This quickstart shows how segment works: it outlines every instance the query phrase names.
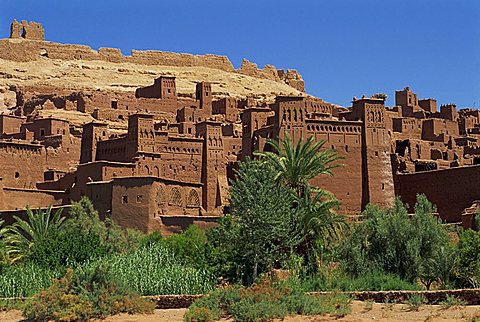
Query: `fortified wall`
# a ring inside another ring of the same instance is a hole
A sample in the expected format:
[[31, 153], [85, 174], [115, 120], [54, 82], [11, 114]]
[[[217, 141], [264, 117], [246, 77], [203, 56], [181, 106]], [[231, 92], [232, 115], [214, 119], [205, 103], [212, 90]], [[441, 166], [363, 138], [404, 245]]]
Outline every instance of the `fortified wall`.
[[[97, 51], [88, 46], [66, 44], [44, 41], [44, 31], [40, 23], [23, 21], [20, 23], [15, 20], [11, 26], [10, 39], [0, 39], [0, 59], [21, 62], [33, 61], [42, 58], [65, 60], [97, 60], [118, 63], [126, 63], [183, 67], [206, 67], [231, 72], [235, 72], [246, 75], [285, 83], [301, 91], [305, 91], [303, 80], [296, 70], [277, 70], [273, 65], [267, 65], [262, 69], [244, 59], [240, 68], [235, 70], [232, 64], [226, 56], [212, 55], [197, 55], [149, 50], [145, 51], [133, 50], [130, 56], [124, 56], [118, 48], [101, 48]], [[37, 40], [35, 41], [22, 41], [24, 40]]]
[[[294, 143], [309, 138], [324, 142], [323, 149], [334, 149], [343, 157], [333, 175], [314, 178], [310, 183], [333, 192], [341, 204], [339, 213], [356, 218], [369, 202], [384, 206], [392, 205], [397, 194], [412, 207], [417, 193], [425, 193], [437, 206], [441, 219], [450, 222], [461, 222], [480, 198], [478, 186], [480, 171], [480, 111], [475, 109], [459, 109], [452, 103], [438, 104], [433, 98], [420, 99], [408, 86], [395, 92], [395, 106], [387, 107], [381, 95], [354, 97], [350, 107], [342, 107], [312, 96], [302, 95], [279, 95], [273, 101], [257, 100], [251, 97], [232, 97], [214, 98], [210, 81], [202, 81], [192, 84], [188, 95], [178, 95], [176, 78], [169, 75], [151, 78], [150, 85], [136, 88], [135, 92], [121, 93], [64, 89], [33, 84], [30, 88], [16, 88], [16, 105], [0, 116], [0, 213], [10, 216], [25, 207], [67, 206], [84, 196], [90, 197], [102, 218], [109, 217], [124, 227], [133, 227], [145, 232], [158, 230], [165, 234], [176, 233], [192, 222], [208, 228], [228, 210], [228, 188], [240, 161], [252, 156], [254, 152], [269, 150], [268, 141], [291, 137]], [[226, 57], [147, 52], [125, 57], [117, 50], [107, 49], [93, 50], [85, 46], [56, 44], [33, 39], [41, 34], [27, 29], [39, 30], [36, 24], [12, 24], [14, 34], [26, 36], [15, 39], [0, 40], [0, 56], [9, 57], [12, 64], [22, 60], [51, 59], [100, 59], [115, 61], [142, 59], [142, 64], [205, 64], [211, 67], [234, 71]], [[245, 59], [239, 72], [304, 86], [300, 77], [295, 71], [278, 71], [271, 65], [261, 70]]]

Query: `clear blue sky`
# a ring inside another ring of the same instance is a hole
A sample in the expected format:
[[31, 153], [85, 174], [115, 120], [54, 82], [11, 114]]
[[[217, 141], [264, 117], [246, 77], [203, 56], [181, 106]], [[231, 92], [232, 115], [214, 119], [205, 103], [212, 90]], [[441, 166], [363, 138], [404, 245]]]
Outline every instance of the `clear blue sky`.
[[130, 54], [131, 49], [152, 49], [200, 54], [209, 53], [227, 55], [237, 68], [244, 57], [260, 65], [272, 64], [279, 68], [295, 68], [302, 74], [306, 84], [307, 92], [331, 102], [348, 106], [352, 97], [382, 92], [389, 94], [388, 104], [393, 105], [394, 91], [408, 85], [421, 97], [435, 97], [439, 104], [453, 102], [459, 107], [480, 107], [480, 0], [331, 0], [327, 1], [273, 0], [206, 0], [132, 1], [112, 0], [80, 1], [0, 0], [0, 38], [8, 37], [11, 19], [42, 22], [46, 32], [46, 39], [55, 42], [87, 44], [95, 49], [102, 47], [118, 47], [125, 54]]

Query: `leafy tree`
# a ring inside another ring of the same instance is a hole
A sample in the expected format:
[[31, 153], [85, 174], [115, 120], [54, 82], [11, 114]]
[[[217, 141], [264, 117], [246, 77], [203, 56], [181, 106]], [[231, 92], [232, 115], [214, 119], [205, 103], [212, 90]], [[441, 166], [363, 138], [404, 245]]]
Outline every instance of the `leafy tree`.
[[474, 231], [469, 229], [462, 232], [460, 238], [457, 248], [458, 256], [457, 268], [458, 274], [465, 284], [471, 287], [477, 288], [480, 287], [480, 232]]
[[300, 255], [304, 257], [304, 262], [309, 269], [317, 270], [316, 265], [319, 259], [319, 249], [324, 246], [329, 244], [332, 240], [339, 240], [346, 226], [346, 223], [343, 216], [336, 214], [333, 210], [339, 206], [338, 200], [329, 192], [321, 189], [312, 189], [307, 185], [303, 196], [297, 196], [296, 199], [297, 206], [296, 217], [298, 229], [295, 233], [297, 237], [298, 246], [297, 248]]
[[280, 185], [274, 180], [275, 172], [268, 164], [262, 162], [249, 160], [239, 163], [239, 169], [230, 190], [230, 199], [231, 213], [235, 219], [224, 221], [220, 224], [228, 225], [228, 229], [218, 229], [216, 239], [223, 241], [222, 245], [228, 245], [235, 254], [231, 257], [238, 259], [237, 266], [242, 276], [247, 283], [253, 283], [260, 272], [269, 270], [292, 246], [290, 235], [293, 223], [292, 194], [290, 190]]
[[47, 240], [61, 228], [66, 217], [61, 217], [62, 209], [57, 210], [56, 212], [52, 214], [52, 208], [50, 205], [45, 212], [40, 209], [35, 213], [29, 208], [26, 210], [28, 221], [26, 221], [14, 215], [16, 221], [13, 225], [9, 227], [6, 238], [7, 246], [7, 253], [12, 261], [17, 261], [30, 254], [32, 247]]
[[356, 226], [351, 235], [345, 242], [342, 253], [345, 269], [356, 277], [373, 269], [379, 269], [387, 273], [395, 274], [406, 280], [413, 281], [420, 276], [427, 287], [440, 278], [445, 279], [446, 270], [450, 269], [446, 262], [433, 265], [435, 260], [444, 253], [448, 244], [448, 236], [439, 223], [433, 215], [434, 207], [423, 195], [418, 195], [414, 217], [410, 218], [404, 205], [400, 200], [396, 199], [394, 207], [382, 209], [374, 205], [368, 205], [363, 213], [364, 221]]
[[275, 172], [275, 179], [277, 179], [284, 185], [291, 188], [296, 192], [298, 196], [303, 196], [309, 181], [319, 175], [323, 174], [332, 175], [332, 169], [339, 165], [332, 164], [341, 158], [335, 150], [331, 149], [322, 149], [327, 141], [323, 140], [315, 142], [311, 136], [304, 142], [301, 138], [295, 146], [288, 134], [285, 139], [280, 141], [279, 143], [273, 140], [267, 140], [268, 144], [273, 148], [274, 152], [256, 152], [255, 154], [271, 166]]
[[[450, 248], [448, 244], [448, 235], [438, 222], [433, 213], [436, 213], [436, 207], [422, 194], [418, 194], [415, 208], [415, 215], [412, 223], [417, 232], [416, 235], [419, 246], [419, 263], [418, 274], [422, 282], [428, 290], [433, 282], [440, 282], [443, 284], [447, 284], [455, 263], [455, 256], [450, 252]], [[448, 255], [448, 259], [443, 258]]]

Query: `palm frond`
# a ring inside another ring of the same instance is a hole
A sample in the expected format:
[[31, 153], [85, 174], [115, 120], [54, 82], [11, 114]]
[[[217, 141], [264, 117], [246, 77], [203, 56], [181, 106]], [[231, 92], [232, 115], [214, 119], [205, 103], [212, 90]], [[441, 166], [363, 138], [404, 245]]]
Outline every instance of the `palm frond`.
[[255, 152], [254, 155], [259, 156], [261, 160], [270, 164], [277, 173], [275, 177], [285, 185], [295, 190], [298, 194], [302, 194], [310, 180], [320, 175], [333, 175], [332, 170], [340, 165], [334, 162], [343, 158], [334, 150], [330, 149], [323, 149], [326, 141], [322, 140], [315, 142], [312, 136], [305, 141], [301, 139], [294, 145], [290, 137], [286, 135], [285, 139], [278, 142], [270, 139], [266, 141], [272, 148], [273, 152]]
[[52, 232], [60, 229], [66, 217], [61, 217], [61, 209], [57, 210], [52, 216], [52, 209], [50, 205], [45, 212], [40, 209], [39, 208], [35, 214], [28, 206], [26, 212], [28, 220], [24, 220], [17, 216], [14, 215], [15, 223], [6, 229], [5, 238], [7, 251], [6, 251], [12, 262], [19, 260], [26, 256], [33, 245], [49, 237]]

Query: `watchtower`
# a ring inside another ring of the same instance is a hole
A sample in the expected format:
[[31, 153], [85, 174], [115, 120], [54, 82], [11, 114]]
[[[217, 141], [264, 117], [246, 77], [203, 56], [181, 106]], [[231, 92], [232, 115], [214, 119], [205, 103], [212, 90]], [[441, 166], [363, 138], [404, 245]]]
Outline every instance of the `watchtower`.
[[16, 38], [32, 40], [37, 40], [44, 41], [44, 30], [41, 24], [36, 22], [32, 22], [28, 23], [28, 22], [24, 20], [21, 22], [14, 20], [11, 25], [10, 38]]

